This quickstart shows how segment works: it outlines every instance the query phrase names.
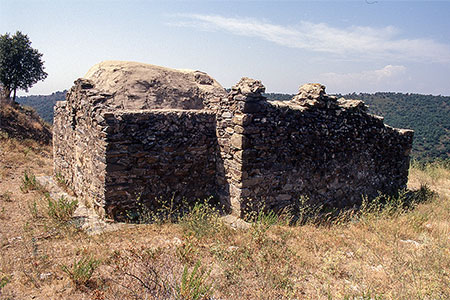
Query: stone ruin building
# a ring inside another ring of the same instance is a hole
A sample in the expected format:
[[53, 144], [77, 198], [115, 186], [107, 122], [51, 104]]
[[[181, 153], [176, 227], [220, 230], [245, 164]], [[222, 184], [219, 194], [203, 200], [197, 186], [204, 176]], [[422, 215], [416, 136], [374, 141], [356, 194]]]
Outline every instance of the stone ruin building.
[[241, 216], [248, 210], [257, 207], [278, 210], [289, 206], [295, 208], [301, 196], [307, 196], [310, 202], [338, 208], [360, 204], [363, 195], [372, 198], [381, 193], [391, 194], [406, 186], [413, 132], [384, 125], [381, 117], [369, 114], [363, 101], [338, 99], [325, 93], [325, 87], [319, 84], [305, 84], [290, 101], [268, 101], [262, 94], [266, 89], [259, 81], [243, 77], [228, 93], [219, 83], [205, 73], [199, 71], [177, 70], [139, 63], [110, 61], [98, 64], [91, 68], [84, 78], [78, 79], [68, 93], [66, 99], [56, 104], [54, 122], [54, 172], [64, 178], [77, 195], [101, 215], [121, 220], [125, 212], [135, 208], [138, 199], [151, 209], [156, 207], [158, 199], [197, 201], [212, 196], [230, 212]]

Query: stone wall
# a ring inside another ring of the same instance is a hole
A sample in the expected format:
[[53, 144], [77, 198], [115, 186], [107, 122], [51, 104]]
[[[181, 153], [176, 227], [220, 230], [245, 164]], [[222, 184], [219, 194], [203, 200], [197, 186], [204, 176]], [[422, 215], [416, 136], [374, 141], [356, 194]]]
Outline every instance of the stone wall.
[[67, 100], [58, 102], [55, 107], [54, 138], [54, 171], [56, 175], [61, 176], [80, 198], [89, 206], [94, 207], [101, 216], [105, 215], [122, 220], [127, 213], [136, 208], [138, 200], [151, 209], [157, 208], [158, 202], [173, 200], [175, 205], [183, 201], [191, 202], [205, 199], [212, 196], [219, 200], [218, 195], [225, 194], [225, 186], [217, 184], [216, 167], [222, 165], [218, 151], [216, 132], [216, 116], [214, 112], [201, 110], [160, 109], [131, 111], [118, 109], [112, 110], [103, 105], [111, 96], [96, 89], [89, 80], [78, 80], [67, 95]]
[[101, 103], [111, 96], [103, 94], [92, 86], [87, 80], [77, 80], [66, 96], [67, 101], [58, 101], [55, 107], [55, 113], [53, 129], [53, 139], [54, 171], [56, 175], [61, 177], [88, 206], [95, 208], [100, 215], [104, 216], [106, 160], [105, 162], [106, 136], [104, 129], [104, 120], [101, 116]]
[[54, 153], [55, 173], [63, 177], [81, 200], [96, 209], [101, 216], [106, 215], [119, 220], [138, 206], [138, 200], [151, 209], [156, 209], [159, 201], [174, 201], [175, 205], [184, 199], [190, 203], [213, 196], [226, 210], [243, 217], [247, 211], [261, 208], [279, 210], [287, 206], [296, 209], [300, 197], [307, 196], [312, 203], [333, 207], [353, 206], [360, 204], [363, 196], [374, 197], [381, 193], [392, 194], [406, 185], [413, 131], [400, 130], [384, 125], [382, 118], [368, 114], [363, 101], [339, 99], [325, 94], [325, 86], [318, 84], [303, 85], [292, 101], [268, 101], [261, 95], [266, 89], [259, 81], [244, 77], [227, 95], [221, 86], [205, 73], [197, 71], [179, 71], [155, 66], [133, 63], [107, 62], [91, 68], [88, 79], [78, 79], [67, 95], [67, 100], [56, 104], [54, 123]]
[[[240, 212], [242, 216], [247, 211], [261, 208], [279, 210], [287, 206], [295, 208], [301, 196], [307, 196], [311, 202], [332, 207], [352, 206], [361, 202], [363, 194], [371, 198], [377, 196], [379, 192], [391, 194], [406, 186], [413, 132], [409, 130], [398, 130], [384, 125], [382, 118], [368, 114], [363, 103], [358, 100], [338, 100], [325, 94], [325, 87], [318, 85], [308, 85], [301, 88], [298, 95], [290, 101], [284, 102], [279, 101], [269, 102], [260, 94], [265, 90], [260, 82], [245, 78], [231, 90], [227, 101], [234, 109], [229, 109], [231, 122], [222, 124], [221, 131], [233, 133], [228, 138], [231, 145], [230, 155], [234, 154], [229, 172], [231, 176], [231, 196], [240, 199]], [[238, 172], [234, 166], [242, 167]]]
[[161, 205], [161, 201], [173, 201], [173, 205], [177, 205], [184, 201], [190, 202], [203, 200], [211, 196], [217, 196], [220, 191], [216, 179], [216, 163], [220, 163], [220, 157], [217, 153], [216, 122], [214, 113], [195, 110], [149, 110], [128, 112], [124, 111], [105, 114], [107, 139], [106, 160], [106, 178], [105, 189], [107, 213], [120, 219], [122, 214], [135, 208], [137, 199], [153, 211]]

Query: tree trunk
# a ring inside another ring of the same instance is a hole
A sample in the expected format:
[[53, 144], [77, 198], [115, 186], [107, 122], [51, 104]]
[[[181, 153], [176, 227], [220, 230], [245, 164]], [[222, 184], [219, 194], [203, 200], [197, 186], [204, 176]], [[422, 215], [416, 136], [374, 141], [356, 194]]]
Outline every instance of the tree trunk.
[[16, 93], [16, 88], [14, 88], [13, 92], [13, 96], [12, 103], [15, 103]]

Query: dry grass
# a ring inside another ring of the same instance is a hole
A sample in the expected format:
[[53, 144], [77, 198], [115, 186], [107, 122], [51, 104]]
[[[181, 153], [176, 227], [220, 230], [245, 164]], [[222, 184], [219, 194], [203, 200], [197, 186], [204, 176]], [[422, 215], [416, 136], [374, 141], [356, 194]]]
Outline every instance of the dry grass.
[[[450, 299], [450, 170], [440, 165], [420, 169], [415, 167], [410, 170], [410, 188], [419, 188], [423, 183], [439, 192], [439, 196], [410, 210], [367, 212], [343, 221], [325, 225], [306, 224], [301, 226], [287, 226], [284, 221], [273, 216], [261, 215], [249, 230], [234, 230], [223, 224], [207, 206], [199, 207], [177, 224], [167, 223], [135, 226], [95, 236], [88, 236], [66, 223], [57, 222], [48, 215], [48, 201], [40, 191], [21, 192], [20, 187], [25, 169], [37, 174], [51, 172], [50, 149], [31, 143], [19, 143], [10, 139], [0, 141], [0, 299], [206, 299], [212, 295], [216, 299]], [[101, 263], [81, 281], [76, 281], [74, 264], [89, 259]]]

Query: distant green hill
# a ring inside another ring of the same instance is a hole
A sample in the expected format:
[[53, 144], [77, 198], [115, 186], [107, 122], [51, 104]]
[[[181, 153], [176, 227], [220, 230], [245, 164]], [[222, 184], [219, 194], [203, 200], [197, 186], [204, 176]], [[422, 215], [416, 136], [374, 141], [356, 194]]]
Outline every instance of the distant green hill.
[[17, 102], [23, 105], [33, 107], [42, 119], [50, 124], [53, 124], [53, 108], [56, 102], [56, 101], [60, 101], [65, 100], [66, 93], [66, 89], [65, 91], [61, 91], [55, 92], [50, 95], [41, 95], [23, 96], [17, 98]]
[[[362, 93], [358, 94], [354, 93], [341, 96], [350, 99], [362, 99], [369, 107], [369, 112], [383, 116], [386, 124], [399, 128], [409, 128], [415, 131], [413, 150], [412, 154], [414, 158], [421, 160], [426, 160], [439, 158], [444, 159], [450, 159], [450, 97], [427, 95], [379, 92], [374, 94]], [[19, 103], [33, 107], [43, 119], [52, 124], [53, 122], [53, 107], [58, 100], [64, 100], [66, 91], [63, 91], [44, 96], [27, 96], [18, 98]], [[265, 96], [271, 100], [288, 100], [294, 95], [278, 93], [266, 93]]]

